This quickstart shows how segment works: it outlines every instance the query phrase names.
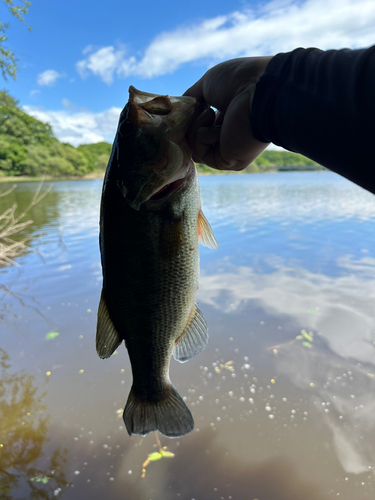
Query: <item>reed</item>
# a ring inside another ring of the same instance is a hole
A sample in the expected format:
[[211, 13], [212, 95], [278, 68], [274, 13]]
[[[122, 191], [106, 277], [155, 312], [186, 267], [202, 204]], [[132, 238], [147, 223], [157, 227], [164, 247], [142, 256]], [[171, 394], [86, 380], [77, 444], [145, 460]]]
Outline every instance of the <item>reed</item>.
[[[21, 213], [16, 216], [17, 204], [15, 203], [4, 211], [0, 216], [0, 267], [16, 265], [15, 259], [31, 249], [28, 245], [29, 237], [27, 237], [20, 239], [13, 239], [18, 234], [33, 223], [32, 219], [26, 220], [25, 219], [29, 210], [44, 198], [51, 188], [51, 186], [42, 192], [41, 191], [43, 183], [40, 183], [28, 207]], [[0, 197], [6, 196], [14, 190], [17, 186], [16, 184], [0, 193]]]

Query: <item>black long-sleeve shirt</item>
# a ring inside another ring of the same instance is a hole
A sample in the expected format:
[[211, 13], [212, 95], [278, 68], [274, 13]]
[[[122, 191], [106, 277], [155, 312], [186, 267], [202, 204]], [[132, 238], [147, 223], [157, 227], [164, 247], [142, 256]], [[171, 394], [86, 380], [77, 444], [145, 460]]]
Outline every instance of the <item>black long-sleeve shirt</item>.
[[352, 50], [347, 49], [324, 51], [317, 49], [297, 49], [289, 53], [280, 53], [271, 59], [264, 74], [257, 84], [250, 117], [252, 129], [255, 137], [262, 142], [272, 142], [289, 150], [300, 153], [349, 179], [375, 194], [375, 46], [368, 49]]

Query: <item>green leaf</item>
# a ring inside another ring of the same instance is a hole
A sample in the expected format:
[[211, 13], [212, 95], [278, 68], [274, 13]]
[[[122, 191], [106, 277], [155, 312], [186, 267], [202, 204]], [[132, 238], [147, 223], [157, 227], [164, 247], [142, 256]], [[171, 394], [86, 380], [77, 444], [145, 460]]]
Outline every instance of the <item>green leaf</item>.
[[303, 344], [302, 345], [307, 348], [312, 348], [312, 344], [308, 343], [310, 342], [305, 341], [301, 343]]
[[163, 455], [161, 453], [157, 452], [154, 452], [148, 455], [148, 459], [151, 461], [156, 461], [161, 459]]
[[308, 333], [304, 330], [301, 330], [301, 333], [304, 339], [305, 338], [307, 341], [312, 342], [313, 342], [313, 335]]
[[50, 332], [45, 336], [46, 340], [50, 340], [55, 338], [59, 336], [61, 334], [58, 332]]
[[175, 454], [169, 451], [163, 450], [161, 450], [162, 456], [165, 457], [174, 457], [175, 455]]
[[316, 311], [314, 310], [308, 310], [307, 313], [311, 315], [317, 314], [316, 313]]

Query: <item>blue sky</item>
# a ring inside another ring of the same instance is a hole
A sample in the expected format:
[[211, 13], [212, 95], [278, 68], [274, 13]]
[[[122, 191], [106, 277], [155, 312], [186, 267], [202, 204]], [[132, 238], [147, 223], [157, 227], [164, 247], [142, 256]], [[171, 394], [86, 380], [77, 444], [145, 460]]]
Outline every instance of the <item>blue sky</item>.
[[10, 91], [28, 113], [51, 124], [57, 137], [74, 145], [105, 140], [112, 142], [120, 110], [127, 102], [129, 85], [154, 93], [180, 95], [210, 67], [220, 61], [234, 57], [268, 55], [301, 47], [315, 46], [323, 49], [368, 46], [375, 43], [375, 0], [297, 0], [254, 1], [191, 0], [187, 2], [132, 0], [98, 2], [94, 0], [34, 0], [25, 21], [34, 29], [30, 32], [15, 19], [9, 19], [4, 5], [0, 2], [0, 18], [4, 21], [9, 20], [8, 43], [20, 61], [17, 81], [3, 82], [2, 87]]

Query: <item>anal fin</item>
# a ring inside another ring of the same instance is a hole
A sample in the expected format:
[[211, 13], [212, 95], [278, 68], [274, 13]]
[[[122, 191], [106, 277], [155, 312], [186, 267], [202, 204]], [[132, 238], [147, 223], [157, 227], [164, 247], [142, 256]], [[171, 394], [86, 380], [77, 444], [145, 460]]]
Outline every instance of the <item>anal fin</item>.
[[108, 311], [102, 290], [102, 292], [98, 310], [97, 319], [96, 342], [96, 349], [100, 358], [109, 358], [121, 343], [122, 340], [113, 324]]
[[206, 322], [202, 313], [195, 303], [188, 323], [182, 335], [177, 340], [173, 351], [173, 355], [176, 360], [183, 363], [187, 361], [203, 351], [207, 344], [209, 336]]

